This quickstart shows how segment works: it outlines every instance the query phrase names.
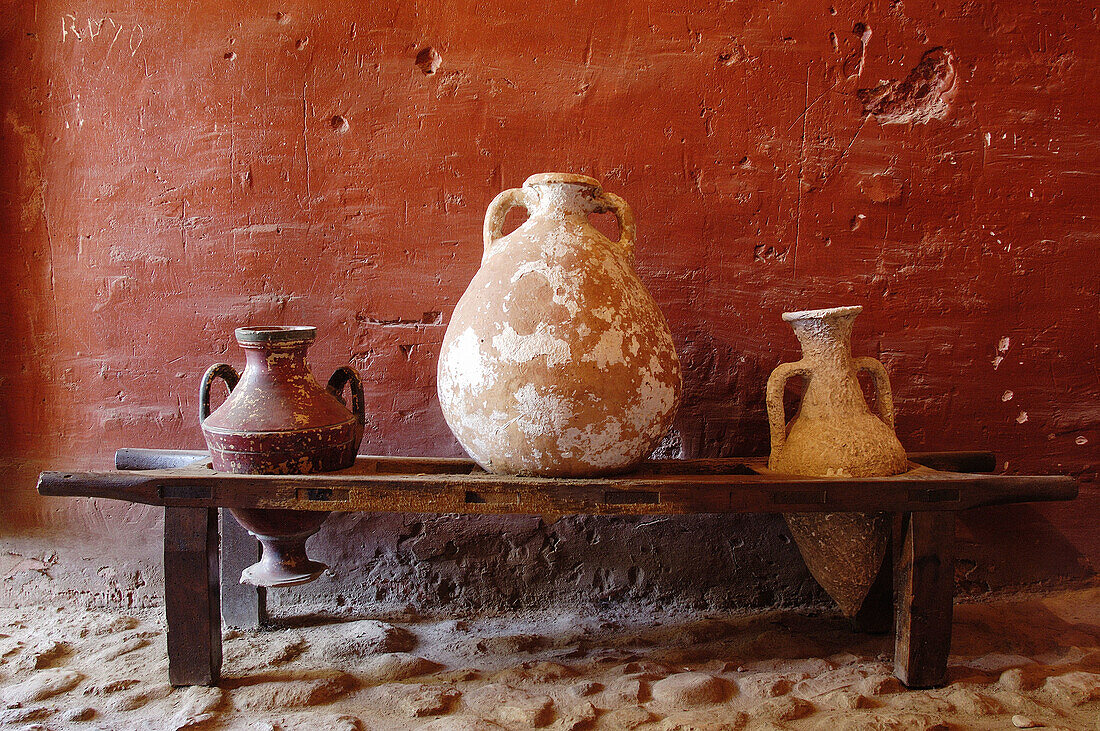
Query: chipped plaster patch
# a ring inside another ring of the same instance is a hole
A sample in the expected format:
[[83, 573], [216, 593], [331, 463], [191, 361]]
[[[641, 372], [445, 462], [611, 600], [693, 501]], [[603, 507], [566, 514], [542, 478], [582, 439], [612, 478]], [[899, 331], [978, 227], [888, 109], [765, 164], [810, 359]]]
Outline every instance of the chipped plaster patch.
[[612, 365], [625, 364], [625, 359], [623, 355], [624, 333], [615, 326], [602, 333], [598, 342], [591, 350], [583, 355], [581, 361], [594, 361], [598, 369], [606, 370]]
[[566, 427], [574, 416], [575, 410], [571, 399], [551, 393], [543, 393], [533, 384], [528, 383], [516, 392], [516, 410], [518, 414], [515, 420], [525, 434], [532, 437], [559, 432]]
[[595, 317], [610, 323], [618, 316], [615, 309], [611, 307], [604, 306], [592, 309], [591, 314]]
[[451, 356], [443, 362], [443, 367], [439, 375], [439, 387], [448, 393], [455, 394], [463, 390], [486, 387], [495, 379], [485, 354], [481, 350], [479, 336], [471, 326], [463, 331], [461, 335], [455, 340], [451, 350]]
[[576, 316], [580, 310], [578, 302], [579, 294], [575, 283], [569, 278], [565, 269], [559, 265], [550, 266], [543, 260], [539, 259], [525, 263], [519, 267], [510, 280], [513, 285], [525, 276], [533, 274], [542, 275], [554, 290], [552, 299], [555, 303], [566, 307], [571, 317]]
[[493, 337], [492, 344], [500, 355], [500, 360], [516, 363], [525, 363], [545, 355], [547, 366], [554, 366], [570, 362], [571, 358], [569, 343], [550, 334], [550, 327], [541, 321], [534, 332], [528, 335], [519, 335], [512, 327], [510, 323], [506, 323], [501, 333]]
[[627, 407], [626, 414], [629, 421], [637, 427], [641, 427], [657, 419], [661, 414], [674, 412], [677, 399], [677, 389], [660, 380], [655, 379], [651, 374], [646, 374], [641, 385], [638, 390], [637, 400]]
[[864, 112], [874, 117], [882, 124], [925, 124], [934, 119], [941, 120], [948, 116], [957, 85], [954, 53], [942, 47], [936, 47], [925, 52], [920, 61], [904, 80], [884, 82], [871, 89], [860, 89], [856, 94], [864, 105]]
[[628, 460], [636, 448], [639, 437], [635, 434], [632, 438], [624, 433], [621, 422], [617, 419], [609, 416], [600, 425], [590, 424], [583, 429], [573, 427], [565, 430], [557, 442], [562, 450], [576, 450], [583, 454], [586, 462], [597, 468], [614, 466]]
[[[461, 423], [470, 436], [464, 445], [474, 459], [481, 463], [487, 463], [493, 454], [500, 455], [501, 445], [506, 443], [502, 436], [509, 422], [509, 416], [504, 412], [497, 410], [487, 414], [482, 410], [472, 410], [461, 416]], [[511, 457], [510, 453], [503, 456]]]

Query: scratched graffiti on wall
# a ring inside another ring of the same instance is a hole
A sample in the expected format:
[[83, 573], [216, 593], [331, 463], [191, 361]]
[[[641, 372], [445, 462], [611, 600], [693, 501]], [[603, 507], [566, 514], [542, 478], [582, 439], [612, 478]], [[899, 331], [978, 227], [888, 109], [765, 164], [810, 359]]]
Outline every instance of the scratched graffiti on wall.
[[139, 24], [134, 24], [128, 27], [110, 17], [80, 19], [76, 14], [66, 14], [61, 17], [61, 40], [63, 44], [71, 40], [72, 42], [107, 43], [106, 57], [117, 46], [122, 54], [128, 52], [130, 58], [136, 55], [144, 40], [145, 34], [144, 28]]

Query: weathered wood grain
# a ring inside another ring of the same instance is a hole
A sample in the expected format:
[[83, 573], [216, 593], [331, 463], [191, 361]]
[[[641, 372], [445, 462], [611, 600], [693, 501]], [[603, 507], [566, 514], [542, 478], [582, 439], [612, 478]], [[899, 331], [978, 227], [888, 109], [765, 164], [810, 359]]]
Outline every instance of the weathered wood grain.
[[[359, 455], [354, 469], [359, 472], [382, 471], [390, 473], [454, 473], [483, 471], [469, 458], [399, 457]], [[115, 468], [121, 470], [173, 469], [209, 459], [208, 453], [201, 450], [178, 450], [131, 448], [120, 448], [115, 453]], [[715, 459], [658, 460], [645, 462], [633, 474], [709, 474], [735, 473], [749, 463], [759, 462], [761, 458], [735, 457]], [[989, 472], [996, 468], [994, 453], [982, 451], [961, 451], [957, 452], [913, 452], [908, 455], [910, 461], [938, 470], [962, 472]]]
[[168, 628], [167, 639], [169, 666], [169, 681], [173, 686], [194, 685], [216, 685], [219, 679], [222, 660], [220, 602], [219, 591], [218, 517], [216, 509], [180, 507], [166, 507], [164, 521], [164, 545], [165, 609]]
[[905, 516], [895, 568], [895, 675], [909, 688], [927, 688], [944, 684], [951, 639], [953, 608], [955, 514], [945, 511], [909, 514]]
[[[426, 512], [472, 514], [584, 514], [629, 515], [746, 512], [822, 512], [871, 511], [916, 512], [965, 509], [1003, 503], [1072, 499], [1078, 493], [1074, 479], [1060, 476], [986, 475], [937, 471], [920, 465], [902, 475], [866, 478], [807, 478], [769, 473], [762, 464], [735, 459], [652, 462], [650, 470], [617, 477], [582, 479], [555, 479], [493, 475], [481, 471], [467, 472], [452, 460], [370, 457], [343, 471], [313, 475], [239, 475], [214, 472], [205, 465], [162, 470], [83, 472], [43, 472], [38, 483], [42, 495], [96, 497], [149, 504], [194, 507], [236, 507], [385, 512]], [[697, 474], [678, 471], [695, 465]]]

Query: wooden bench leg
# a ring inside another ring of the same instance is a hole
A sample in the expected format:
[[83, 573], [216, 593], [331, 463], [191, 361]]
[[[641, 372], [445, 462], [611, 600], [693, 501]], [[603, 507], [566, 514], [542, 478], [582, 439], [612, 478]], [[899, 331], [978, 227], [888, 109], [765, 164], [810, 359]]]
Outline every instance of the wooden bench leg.
[[166, 507], [164, 523], [164, 563], [169, 679], [172, 686], [195, 685], [215, 685], [219, 682], [222, 657], [219, 582], [219, 553], [218, 510], [213, 508]]
[[267, 623], [266, 600], [266, 588], [240, 584], [240, 576], [244, 569], [257, 561], [260, 557], [261, 547], [259, 541], [240, 525], [228, 509], [221, 509], [221, 607], [222, 619], [226, 626], [244, 629], [257, 629]]
[[895, 675], [909, 688], [927, 688], [941, 686], [945, 681], [952, 630], [955, 516], [952, 511], [914, 512], [903, 516], [900, 535], [896, 534], [895, 599]]

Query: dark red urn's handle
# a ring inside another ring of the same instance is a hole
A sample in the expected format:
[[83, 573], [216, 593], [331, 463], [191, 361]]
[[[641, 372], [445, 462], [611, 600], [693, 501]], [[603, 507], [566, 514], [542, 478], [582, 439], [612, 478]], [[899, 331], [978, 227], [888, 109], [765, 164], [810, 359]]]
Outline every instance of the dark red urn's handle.
[[352, 404], [351, 409], [360, 425], [365, 424], [365, 400], [362, 379], [359, 373], [354, 369], [348, 366], [343, 366], [335, 371], [328, 382], [328, 391], [346, 405], [342, 394], [346, 385], [350, 383], [352, 392]]
[[199, 408], [200, 424], [210, 415], [210, 389], [214, 379], [219, 378], [225, 382], [229, 392], [235, 388], [239, 380], [239, 375], [231, 365], [220, 363], [210, 367], [203, 376], [200, 387], [200, 404]]

